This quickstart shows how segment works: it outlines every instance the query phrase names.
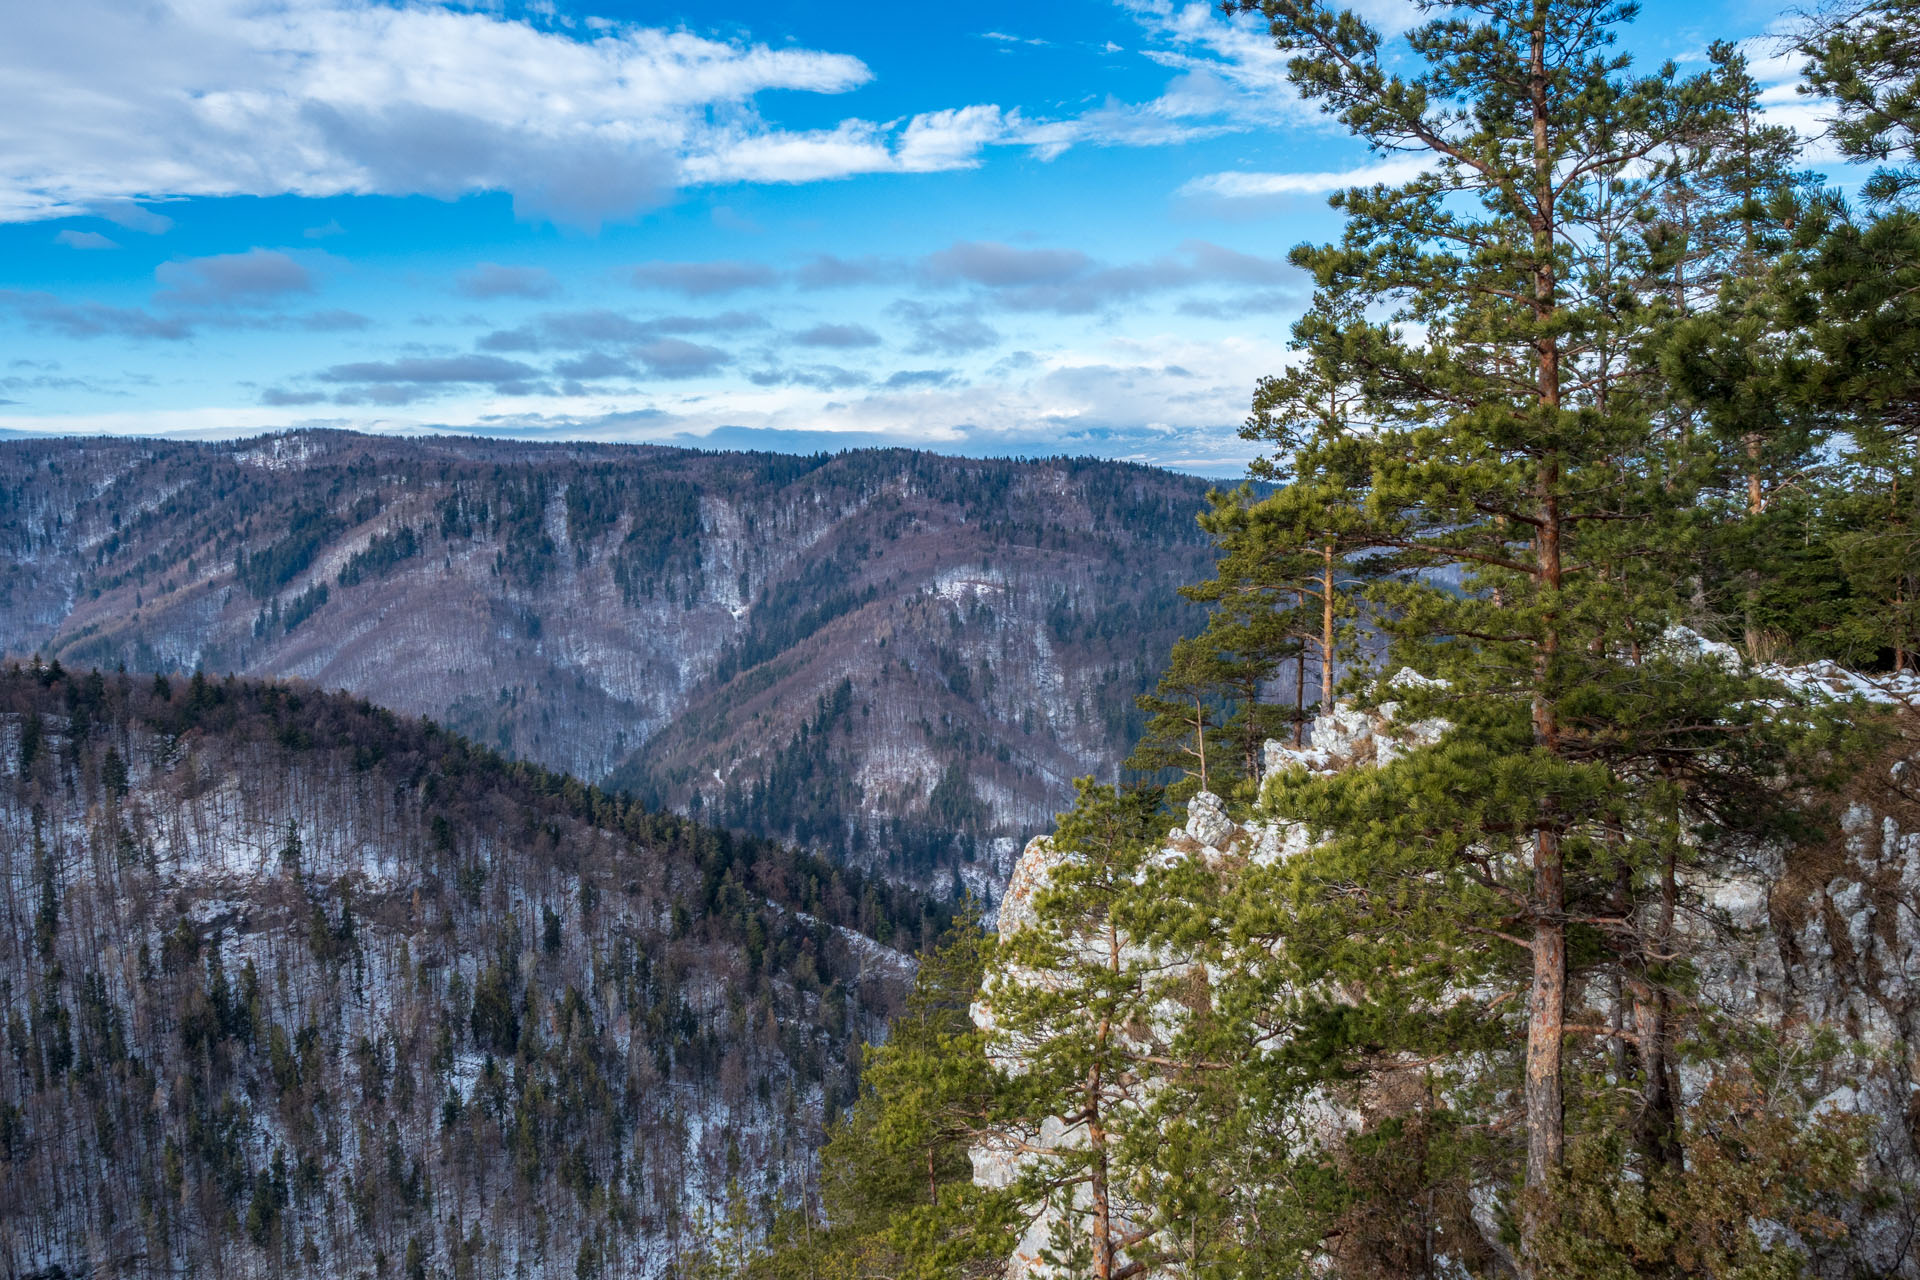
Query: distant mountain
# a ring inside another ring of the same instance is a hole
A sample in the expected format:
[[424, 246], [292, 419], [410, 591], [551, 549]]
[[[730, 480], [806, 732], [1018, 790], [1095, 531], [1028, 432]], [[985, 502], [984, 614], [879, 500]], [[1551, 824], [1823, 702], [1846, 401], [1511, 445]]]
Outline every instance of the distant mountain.
[[722, 1213], [805, 1195], [824, 1120], [851, 1099], [860, 1042], [880, 1036], [913, 968], [907, 955], [945, 920], [920, 897], [802, 855], [658, 814], [347, 696], [243, 681], [84, 675], [12, 667], [0, 680], [0, 1106], [0, 1274], [8, 1276], [657, 1276]]
[[70, 666], [295, 676], [435, 719], [512, 755], [631, 789], [648, 800], [744, 830], [789, 839], [928, 885], [994, 886], [1019, 843], [1069, 801], [1073, 776], [1112, 773], [1140, 729], [1133, 698], [1152, 683], [1174, 638], [1196, 623], [1174, 588], [1207, 575], [1208, 549], [1194, 523], [1207, 483], [1139, 466], [1078, 460], [970, 461], [899, 450], [813, 457], [302, 432], [225, 445], [115, 440], [0, 443], [0, 650], [58, 655]]

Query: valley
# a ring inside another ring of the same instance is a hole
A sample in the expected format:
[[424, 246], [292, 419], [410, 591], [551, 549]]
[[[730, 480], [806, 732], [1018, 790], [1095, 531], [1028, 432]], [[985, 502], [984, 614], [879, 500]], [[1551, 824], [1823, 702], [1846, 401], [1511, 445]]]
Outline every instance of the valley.
[[1193, 517], [1204, 507], [1205, 482], [1143, 467], [1081, 460], [969, 461], [895, 449], [803, 457], [305, 431], [221, 445], [115, 440], [0, 443], [0, 651], [43, 654], [74, 667], [285, 678], [350, 691], [406, 714], [425, 715], [490, 747], [727, 827], [798, 843], [922, 886], [996, 893], [1020, 844], [1069, 802], [1074, 776], [1113, 777], [1143, 723], [1134, 697], [1149, 688], [1171, 642], [1200, 621], [1174, 588], [1204, 576], [1211, 556]]

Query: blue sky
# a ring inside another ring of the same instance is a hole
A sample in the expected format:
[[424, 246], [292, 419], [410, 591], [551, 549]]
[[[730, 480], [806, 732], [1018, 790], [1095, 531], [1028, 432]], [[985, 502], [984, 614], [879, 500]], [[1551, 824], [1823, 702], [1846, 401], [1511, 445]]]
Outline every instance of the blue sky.
[[[474, 5], [242, 0], [0, 0], [9, 36], [0, 54], [0, 428], [35, 431], [232, 435], [308, 424], [799, 449], [891, 442], [973, 454], [1091, 453], [1231, 475], [1248, 455], [1235, 433], [1256, 377], [1279, 368], [1305, 291], [1285, 251], [1336, 230], [1325, 193], [1380, 163], [1296, 100], [1265, 37], [1205, 6], [1133, 0], [910, 6], [765, 0], [696, 6], [592, 0]], [[1696, 60], [1712, 38], [1758, 39], [1778, 20], [1771, 6], [1654, 0], [1629, 39], [1642, 57]], [[1788, 60], [1756, 40], [1756, 68], [1784, 117], [1805, 123]], [[1414, 13], [1398, 0], [1367, 0], [1363, 8], [1391, 27]]]

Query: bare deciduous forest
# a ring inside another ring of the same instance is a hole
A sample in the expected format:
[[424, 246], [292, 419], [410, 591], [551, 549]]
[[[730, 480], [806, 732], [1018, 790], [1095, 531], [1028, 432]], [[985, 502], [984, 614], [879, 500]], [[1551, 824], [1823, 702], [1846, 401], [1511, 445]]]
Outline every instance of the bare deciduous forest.
[[860, 1042], [879, 1035], [912, 970], [907, 956], [945, 924], [945, 914], [911, 894], [765, 842], [737, 838], [630, 802], [344, 695], [252, 682], [71, 672], [37, 664], [0, 673], [0, 870], [7, 888], [0, 958], [5, 1054], [0, 1083], [0, 1265], [8, 1275], [602, 1275], [667, 1264], [727, 1211], [805, 1196], [821, 1129], [852, 1099]]

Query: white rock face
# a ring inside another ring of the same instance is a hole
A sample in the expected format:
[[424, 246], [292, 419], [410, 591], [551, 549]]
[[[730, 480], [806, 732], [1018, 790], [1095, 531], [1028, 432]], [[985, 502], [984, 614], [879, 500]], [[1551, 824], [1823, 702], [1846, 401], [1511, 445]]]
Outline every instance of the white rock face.
[[1206, 849], [1223, 850], [1231, 844], [1239, 829], [1228, 816], [1225, 805], [1219, 796], [1207, 791], [1200, 791], [1189, 801], [1188, 816], [1184, 831]]
[[[1752, 849], [1741, 874], [1683, 886], [1699, 907], [1702, 999], [1729, 1012], [1777, 1025], [1826, 1025], [1859, 1048], [1836, 1066], [1842, 1075], [1822, 1105], [1871, 1116], [1870, 1173], [1920, 1187], [1920, 1101], [1920, 786], [1920, 758], [1892, 763], [1884, 780], [1863, 788], [1885, 802], [1852, 801], [1837, 822], [1841, 860], [1818, 885], [1794, 892], [1795, 870], [1785, 848]], [[1410, 749], [1436, 741], [1448, 726], [1441, 722], [1397, 723], [1395, 702], [1367, 712], [1340, 703], [1314, 720], [1309, 741], [1301, 748], [1270, 739], [1263, 747], [1263, 777], [1301, 766], [1315, 775], [1386, 764]], [[1171, 860], [1199, 857], [1211, 864], [1235, 850], [1263, 863], [1299, 854], [1311, 844], [1306, 828], [1290, 822], [1233, 822], [1219, 796], [1202, 791], [1189, 802], [1186, 822], [1170, 831], [1160, 857]], [[1765, 668], [1762, 673], [1818, 697], [1853, 699], [1920, 712], [1920, 676], [1867, 677], [1821, 662], [1803, 668]], [[1853, 1224], [1850, 1246], [1857, 1260], [1878, 1275], [1920, 1280], [1920, 1251], [1909, 1248], [1906, 1213], [1895, 1210]], [[1060, 856], [1045, 836], [1030, 841], [1015, 868], [997, 922], [1002, 939], [1036, 922], [1032, 903]], [[1009, 1186], [1027, 1159], [1010, 1141], [984, 1143], [971, 1151], [978, 1186]], [[1055, 1273], [1039, 1256], [1056, 1221], [1050, 1213], [1036, 1221], [1006, 1266], [1007, 1280], [1041, 1280]], [[1737, 667], [1737, 652], [1681, 630], [1664, 637], [1672, 648]], [[1042, 1148], [1078, 1141], [1077, 1134], [1052, 1117], [1037, 1132], [1009, 1136]], [[1325, 1122], [1333, 1129], [1358, 1119], [1328, 1103]], [[973, 1007], [977, 1024], [992, 1027], [991, 1001]], [[1403, 688], [1426, 681], [1404, 671], [1394, 681]]]

